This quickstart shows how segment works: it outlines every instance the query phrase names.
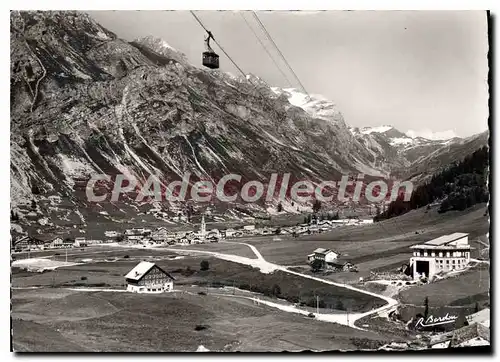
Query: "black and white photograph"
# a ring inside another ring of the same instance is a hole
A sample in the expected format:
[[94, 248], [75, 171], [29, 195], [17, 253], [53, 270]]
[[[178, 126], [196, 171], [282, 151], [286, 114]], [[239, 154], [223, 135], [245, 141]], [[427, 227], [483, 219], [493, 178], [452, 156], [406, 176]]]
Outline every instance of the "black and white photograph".
[[486, 10], [251, 10], [241, 10], [10, 10], [10, 352], [381, 352], [490, 353], [491, 284], [490, 279], [491, 144], [491, 13]]

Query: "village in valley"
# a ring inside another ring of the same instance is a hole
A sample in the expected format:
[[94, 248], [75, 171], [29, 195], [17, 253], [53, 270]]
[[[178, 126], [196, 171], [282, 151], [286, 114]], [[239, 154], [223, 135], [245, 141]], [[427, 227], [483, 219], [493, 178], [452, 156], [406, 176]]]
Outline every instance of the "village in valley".
[[[211, 297], [236, 302], [251, 301], [253, 308], [300, 319], [315, 320], [321, 324], [335, 323], [378, 333], [377, 338], [367, 343], [380, 349], [415, 349], [473, 345], [489, 345], [489, 249], [488, 238], [474, 231], [470, 233], [460, 232], [455, 218], [448, 217], [438, 223], [443, 228], [422, 221], [425, 214], [403, 215], [401, 222], [373, 222], [373, 218], [345, 218], [311, 215], [295, 225], [263, 226], [256, 220], [228, 228], [211, 227], [202, 213], [199, 222], [183, 230], [173, 230], [167, 226], [154, 228], [134, 227], [122, 231], [104, 230], [102, 240], [58, 237], [48, 240], [25, 236], [13, 241], [12, 256], [14, 299], [17, 293], [26, 294], [32, 288], [58, 294], [62, 292], [81, 295], [128, 293], [144, 295], [140, 300], [157, 296], [206, 300]], [[426, 326], [424, 322], [444, 316], [450, 319], [437, 326]], [[483, 216], [480, 208], [475, 210], [472, 224], [475, 229]], [[456, 219], [465, 221], [465, 230], [470, 229], [470, 214], [457, 215]], [[454, 292], [460, 303], [453, 307], [448, 306]], [[204, 348], [222, 348], [207, 341], [199, 344]], [[472, 321], [457, 325], [458, 318]], [[327, 343], [318, 341], [322, 348], [328, 350]], [[25, 312], [14, 307], [14, 314]], [[448, 293], [444, 299], [439, 293]], [[44, 313], [38, 310], [29, 313]]]

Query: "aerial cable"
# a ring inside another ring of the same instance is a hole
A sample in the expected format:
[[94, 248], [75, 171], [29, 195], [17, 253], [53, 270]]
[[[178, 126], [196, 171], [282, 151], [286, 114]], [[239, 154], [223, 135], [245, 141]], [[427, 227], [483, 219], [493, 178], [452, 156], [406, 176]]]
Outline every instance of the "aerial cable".
[[292, 87], [292, 85], [290, 81], [286, 75], [273, 57], [265, 45], [251, 26], [243, 14], [243, 12], [240, 12], [241, 17], [243, 18], [247, 26], [251, 31], [260, 44], [264, 49], [275, 65], [277, 69], [278, 69], [285, 79], [290, 87]]
[[[212, 39], [217, 45], [220, 49], [227, 57], [233, 64], [242, 74], [246, 79], [246, 75], [245, 73], [227, 53], [223, 48], [212, 35]], [[191, 9], [190, 11], [193, 16], [204, 30], [208, 33], [210, 34], [210, 33], [206, 27], [205, 27], [201, 21]]]
[[257, 14], [253, 10], [253, 15], [256, 20], [259, 24], [262, 30], [263, 30], [267, 37], [274, 46], [287, 66], [298, 82], [304, 93], [310, 98], [310, 96], [303, 85], [298, 77], [290, 65], [287, 61], [283, 54], [278, 47], [267, 30], [264, 25], [260, 20]]

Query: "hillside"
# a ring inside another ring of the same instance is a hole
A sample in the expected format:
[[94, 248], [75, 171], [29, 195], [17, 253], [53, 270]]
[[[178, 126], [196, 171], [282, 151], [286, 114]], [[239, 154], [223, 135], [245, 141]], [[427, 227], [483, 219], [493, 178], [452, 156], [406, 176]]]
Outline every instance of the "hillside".
[[403, 198], [399, 198], [389, 204], [388, 208], [382, 213], [374, 218], [375, 221], [391, 218], [405, 213], [411, 210], [430, 205], [434, 203], [440, 203], [439, 212], [442, 213], [452, 210], [456, 210], [460, 211], [480, 203], [485, 203], [489, 201], [489, 190], [488, 186], [489, 168], [489, 151], [487, 147], [482, 147], [458, 162], [452, 163], [442, 170], [430, 177], [429, 181], [421, 185], [414, 190], [409, 201], [405, 202]]

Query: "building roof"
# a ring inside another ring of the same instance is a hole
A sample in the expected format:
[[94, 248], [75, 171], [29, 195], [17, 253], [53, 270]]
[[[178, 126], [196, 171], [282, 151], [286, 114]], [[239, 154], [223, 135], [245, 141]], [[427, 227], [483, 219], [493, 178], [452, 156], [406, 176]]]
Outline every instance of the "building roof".
[[138, 264], [127, 274], [126, 274], [125, 278], [137, 281], [139, 280], [151, 270], [155, 266], [160, 269], [160, 270], [171, 278], [175, 280], [172, 276], [154, 263], [145, 261], [143, 261]]
[[336, 259], [328, 263], [337, 266], [345, 266], [347, 264], [352, 264], [352, 263], [346, 260], [342, 259]]
[[465, 342], [479, 337], [486, 341], [490, 342], [490, 337], [489, 328], [477, 323], [474, 323], [455, 330], [439, 334], [431, 337], [430, 344], [433, 345], [445, 342], [449, 340], [452, 346], [457, 346]]
[[45, 242], [37, 238], [30, 236], [24, 236], [14, 241], [14, 245], [16, 245], [19, 243], [26, 242], [34, 244], [42, 244]]
[[331, 251], [330, 249], [320, 248], [318, 248], [313, 251], [314, 253], [325, 254]]
[[465, 237], [469, 235], [466, 233], [461, 233], [457, 232], [457, 233], [450, 234], [448, 235], [444, 235], [435, 239], [428, 241], [423, 244], [428, 245], [436, 245], [434, 246], [443, 245], [452, 242]]
[[439, 250], [437, 251], [446, 250], [470, 250], [471, 246], [467, 244], [468, 245], [458, 245], [454, 246], [448, 245], [440, 245], [442, 246], [436, 245], [422, 244], [418, 244], [410, 247], [410, 249], [420, 249]]

